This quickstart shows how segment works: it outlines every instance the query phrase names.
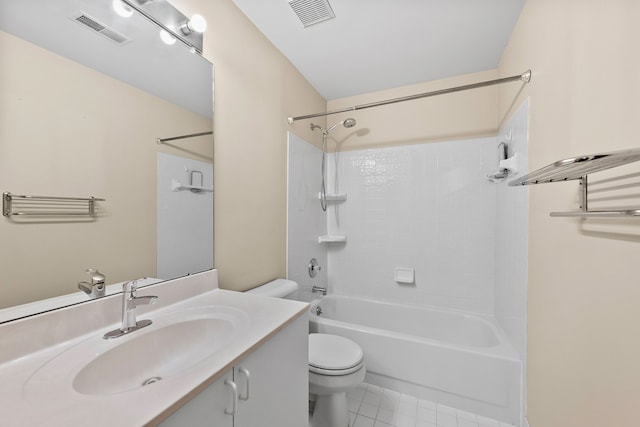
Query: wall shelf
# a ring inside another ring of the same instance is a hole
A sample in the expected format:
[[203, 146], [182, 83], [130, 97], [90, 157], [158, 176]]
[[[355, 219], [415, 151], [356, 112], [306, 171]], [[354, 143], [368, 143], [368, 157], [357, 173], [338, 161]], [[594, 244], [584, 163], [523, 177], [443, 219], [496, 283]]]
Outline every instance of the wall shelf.
[[[345, 193], [338, 193], [334, 194], [330, 193], [326, 193], [326, 201], [331, 202], [343, 202], [347, 200], [347, 194]], [[322, 196], [320, 192], [318, 195], [318, 199], [322, 199]]]
[[579, 180], [580, 190], [580, 204], [581, 210], [572, 212], [550, 212], [551, 217], [579, 217], [585, 219], [591, 217], [640, 217], [640, 209], [600, 210], [590, 210], [588, 206], [588, 198], [589, 188], [588, 175], [635, 162], [640, 160], [640, 148], [598, 154], [586, 155], [560, 160], [510, 182], [508, 186], [518, 186], [557, 182], [563, 182], [571, 180]]
[[76, 217], [81, 216], [97, 217], [96, 206], [94, 202], [105, 201], [105, 199], [92, 197], [65, 197], [22, 195], [13, 194], [9, 192], [3, 192], [3, 216], [7, 217], [20, 216], [55, 217]]
[[200, 192], [213, 192], [213, 186], [209, 187], [191, 185], [183, 184], [178, 181], [174, 179], [173, 181], [172, 179], [172, 186], [171, 184], [172, 191], [175, 191], [188, 190], [195, 193]]
[[346, 235], [322, 235], [324, 236], [319, 236], [318, 241], [320, 243], [346, 243], [347, 239]]

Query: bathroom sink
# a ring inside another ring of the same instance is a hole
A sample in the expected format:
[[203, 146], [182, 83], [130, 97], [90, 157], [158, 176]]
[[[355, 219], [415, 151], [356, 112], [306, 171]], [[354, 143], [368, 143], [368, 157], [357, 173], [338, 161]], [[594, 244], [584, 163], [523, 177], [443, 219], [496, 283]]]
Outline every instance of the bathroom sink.
[[25, 395], [36, 398], [48, 389], [58, 390], [71, 388], [74, 392], [86, 395], [109, 395], [133, 391], [176, 376], [212, 357], [248, 326], [248, 316], [243, 311], [229, 307], [210, 306], [174, 312], [163, 316], [149, 317], [154, 322], [149, 326], [122, 337], [110, 340], [103, 339], [100, 333], [68, 349], [46, 363], [32, 376], [25, 386]]

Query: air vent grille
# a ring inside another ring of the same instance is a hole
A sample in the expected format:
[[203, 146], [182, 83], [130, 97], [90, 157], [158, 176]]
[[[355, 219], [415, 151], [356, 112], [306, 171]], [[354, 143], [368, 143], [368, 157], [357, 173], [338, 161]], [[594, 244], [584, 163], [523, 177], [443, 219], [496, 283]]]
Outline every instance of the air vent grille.
[[83, 14], [74, 19], [76, 19], [79, 23], [80, 23], [94, 30], [95, 31], [99, 32], [105, 29], [105, 27], [96, 21], [89, 17]]
[[69, 18], [98, 34], [121, 46], [131, 42], [132, 40], [114, 29], [108, 27], [94, 18], [82, 12], [77, 12], [69, 17]]
[[289, 4], [300, 20], [305, 28], [336, 17], [335, 15], [328, 1], [329, 0], [291, 0]]

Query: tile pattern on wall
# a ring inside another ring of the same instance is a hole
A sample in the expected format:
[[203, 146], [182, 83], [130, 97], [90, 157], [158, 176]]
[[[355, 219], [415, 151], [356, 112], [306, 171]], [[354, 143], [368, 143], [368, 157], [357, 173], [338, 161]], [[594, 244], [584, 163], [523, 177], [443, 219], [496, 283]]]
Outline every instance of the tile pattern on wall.
[[[322, 211], [318, 197], [321, 179], [321, 150], [292, 133], [288, 133], [288, 162], [287, 232], [287, 278], [296, 281], [300, 287], [296, 299], [303, 301], [310, 301], [318, 295], [310, 293], [313, 285], [326, 286], [327, 280], [327, 247], [318, 243], [318, 236], [326, 234], [326, 214]], [[317, 259], [322, 268], [313, 280], [308, 273], [309, 261], [313, 258]]]
[[[339, 178], [338, 191], [348, 193], [347, 201], [333, 206], [328, 213], [328, 232], [347, 235], [347, 245], [331, 245], [328, 250], [328, 262], [330, 266], [330, 287], [333, 292], [402, 302], [434, 305], [486, 313], [493, 313], [493, 302], [496, 187], [483, 176], [496, 167], [496, 138], [475, 139], [333, 153], [329, 162], [329, 188], [335, 189], [336, 170]], [[395, 266], [415, 269], [415, 283], [401, 285], [394, 281]]]
[[528, 250], [528, 186], [509, 187], [507, 183], [528, 172], [528, 115], [529, 105], [527, 100], [501, 129], [497, 140], [506, 141], [509, 148], [509, 156], [517, 154], [519, 172], [500, 183], [496, 184], [497, 196], [496, 220], [498, 225], [496, 229], [496, 267], [494, 301], [494, 315], [523, 360], [526, 355], [526, 329]]

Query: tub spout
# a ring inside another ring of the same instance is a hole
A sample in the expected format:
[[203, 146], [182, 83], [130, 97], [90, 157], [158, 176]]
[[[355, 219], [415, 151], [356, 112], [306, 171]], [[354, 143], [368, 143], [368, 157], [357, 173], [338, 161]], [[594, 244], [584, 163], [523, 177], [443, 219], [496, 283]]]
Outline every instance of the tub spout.
[[321, 293], [324, 297], [327, 293], [327, 289], [328, 288], [324, 287], [315, 286], [315, 284], [312, 288], [312, 293]]

